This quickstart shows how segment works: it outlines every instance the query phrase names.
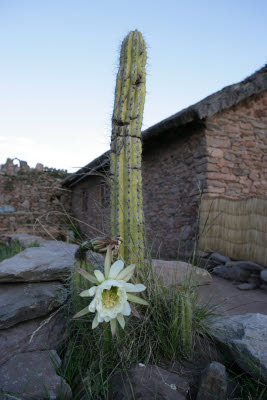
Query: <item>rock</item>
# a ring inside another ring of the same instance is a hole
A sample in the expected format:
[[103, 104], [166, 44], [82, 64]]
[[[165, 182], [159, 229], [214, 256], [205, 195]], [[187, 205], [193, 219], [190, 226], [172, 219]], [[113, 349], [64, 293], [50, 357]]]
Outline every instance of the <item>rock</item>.
[[215, 253], [217, 252], [211, 254], [210, 259], [216, 262], [218, 263], [216, 264], [224, 264], [228, 262], [230, 262], [230, 258], [219, 253]]
[[156, 260], [152, 260], [153, 267], [158, 275], [162, 278], [164, 283], [167, 287], [173, 285], [182, 286], [186, 282], [190, 281], [192, 285], [198, 286], [210, 284], [212, 282], [212, 278], [209, 272], [204, 269], [192, 266], [192, 265], [182, 261], [170, 261]]
[[226, 349], [237, 364], [245, 371], [250, 374], [257, 380], [260, 374], [267, 380], [267, 315], [257, 314], [249, 314], [220, 317], [220, 320], [213, 324], [213, 330], [212, 334], [220, 343], [224, 345]]
[[[0, 263], [0, 282], [31, 282], [46, 281], [65, 280], [74, 264], [74, 254], [75, 250], [71, 248], [62, 248], [55, 245], [44, 245], [42, 242], [42, 247], [36, 247], [28, 248], [11, 258], [5, 260]], [[76, 245], [68, 245], [72, 247]]]
[[226, 267], [238, 267], [247, 271], [253, 272], [255, 272], [253, 273], [262, 271], [264, 267], [251, 261], [230, 261], [226, 263]]
[[21, 353], [13, 356], [4, 364], [0, 368], [0, 389], [5, 392], [17, 397], [6, 397], [6, 399], [11, 398], [19, 398], [21, 400], [27, 399], [38, 400], [54, 400], [58, 399], [71, 400], [72, 396], [71, 390], [68, 384], [60, 377], [56, 373], [54, 364], [60, 367], [61, 361], [55, 350], [49, 351], [40, 351]]
[[67, 298], [67, 290], [60, 282], [45, 282], [41, 283], [4, 284], [0, 285], [0, 329], [8, 328], [23, 321], [46, 315], [56, 308], [63, 304]]
[[197, 250], [197, 257], [203, 258], [207, 257], [210, 253], [200, 250]]
[[253, 283], [242, 283], [244, 284], [237, 285], [237, 288], [241, 290], [253, 290], [257, 288], [258, 286], [257, 284]]
[[262, 270], [260, 274], [260, 278], [265, 282], [267, 283], [267, 268], [263, 270]]
[[[40, 318], [26, 321], [8, 329], [0, 330], [0, 366], [16, 353], [21, 353], [39, 350], [44, 350], [55, 349], [67, 338], [66, 320], [62, 311], [48, 319], [49, 315], [44, 318]], [[46, 324], [45, 321], [48, 321]]]
[[25, 199], [23, 203], [21, 205], [22, 207], [28, 210], [30, 209], [30, 203], [28, 199]]
[[260, 285], [260, 289], [265, 290], [267, 290], [267, 284], [264, 283]]
[[227, 267], [226, 265], [219, 265], [213, 269], [213, 273], [225, 279], [227, 279], [242, 282], [247, 282], [250, 277], [250, 272], [246, 270], [244, 270], [238, 266]]
[[225, 366], [218, 362], [214, 361], [208, 365], [204, 370], [201, 375], [201, 382], [197, 397], [197, 400], [227, 400], [227, 376]]
[[90, 262], [94, 269], [97, 269], [103, 271], [104, 269], [104, 257], [102, 254], [91, 251], [87, 251], [86, 254], [86, 260]]
[[152, 400], [156, 399], [167, 400], [185, 400], [189, 389], [189, 384], [186, 379], [176, 374], [167, 371], [155, 365], [148, 365], [138, 364], [127, 372], [119, 372], [115, 374], [111, 380], [110, 399], [113, 400], [132, 400], [136, 399], [143, 400]]
[[205, 269], [210, 272], [212, 272], [217, 265], [218, 267], [218, 263], [208, 258], [201, 258], [197, 259], [197, 264], [199, 268], [201, 268]]
[[36, 170], [40, 172], [42, 172], [44, 168], [44, 165], [41, 163], [37, 163], [35, 167]]
[[41, 242], [45, 242], [45, 239], [35, 235], [23, 234], [5, 234], [0, 237], [5, 237], [7, 240], [12, 241], [18, 241], [23, 245], [21, 246], [27, 247], [31, 245], [32, 243], [37, 242], [39, 245]]
[[51, 240], [47, 240], [40, 243], [40, 247], [53, 250], [56, 251], [56, 250], [61, 251], [68, 252], [72, 255], [74, 256], [76, 249], [77, 251], [78, 245], [65, 242], [61, 241]]

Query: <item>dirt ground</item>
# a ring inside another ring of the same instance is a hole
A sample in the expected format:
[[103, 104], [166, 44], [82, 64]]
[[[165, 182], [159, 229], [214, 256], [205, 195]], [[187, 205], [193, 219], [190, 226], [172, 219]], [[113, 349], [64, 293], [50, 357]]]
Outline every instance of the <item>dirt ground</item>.
[[208, 301], [219, 306], [219, 312], [230, 315], [239, 315], [249, 313], [259, 313], [267, 315], [267, 291], [259, 289], [251, 290], [240, 290], [231, 282], [213, 275], [213, 279], [212, 284], [198, 287], [198, 291], [200, 295], [200, 301], [204, 303]]

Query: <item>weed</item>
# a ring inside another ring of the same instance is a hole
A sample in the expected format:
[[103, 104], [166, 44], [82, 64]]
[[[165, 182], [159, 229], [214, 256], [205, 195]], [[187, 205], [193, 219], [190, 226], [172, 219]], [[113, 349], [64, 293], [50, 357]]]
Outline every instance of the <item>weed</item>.
[[4, 244], [0, 243], [0, 262], [6, 259], [10, 258], [19, 253], [24, 249], [20, 242], [18, 241], [12, 241], [12, 242], [8, 244]]

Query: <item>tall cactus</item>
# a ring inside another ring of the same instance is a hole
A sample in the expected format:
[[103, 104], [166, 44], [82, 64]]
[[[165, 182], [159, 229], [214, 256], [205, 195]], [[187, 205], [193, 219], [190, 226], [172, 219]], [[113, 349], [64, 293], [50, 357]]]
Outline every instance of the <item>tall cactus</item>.
[[141, 130], [145, 97], [145, 81], [146, 77], [145, 70], [145, 66], [147, 57], [145, 43], [140, 32], [136, 30], [129, 33], [124, 39], [121, 47], [120, 64], [116, 84], [114, 110], [112, 120], [111, 157], [111, 176], [112, 180], [111, 195], [111, 228], [112, 236], [119, 236], [124, 240], [120, 249], [120, 256], [127, 262], [143, 265], [144, 261], [144, 244], [142, 190], [141, 161], [142, 144], [141, 141]]

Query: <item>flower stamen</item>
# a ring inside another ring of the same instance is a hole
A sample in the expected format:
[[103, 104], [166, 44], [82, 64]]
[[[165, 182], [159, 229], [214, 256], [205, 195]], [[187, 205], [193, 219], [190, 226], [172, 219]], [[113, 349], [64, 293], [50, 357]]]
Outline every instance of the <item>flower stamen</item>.
[[117, 293], [118, 291], [118, 287], [114, 287], [114, 286], [110, 288], [112, 289], [104, 289], [102, 295], [102, 304], [104, 308], [110, 309], [114, 307], [119, 300], [119, 297]]

